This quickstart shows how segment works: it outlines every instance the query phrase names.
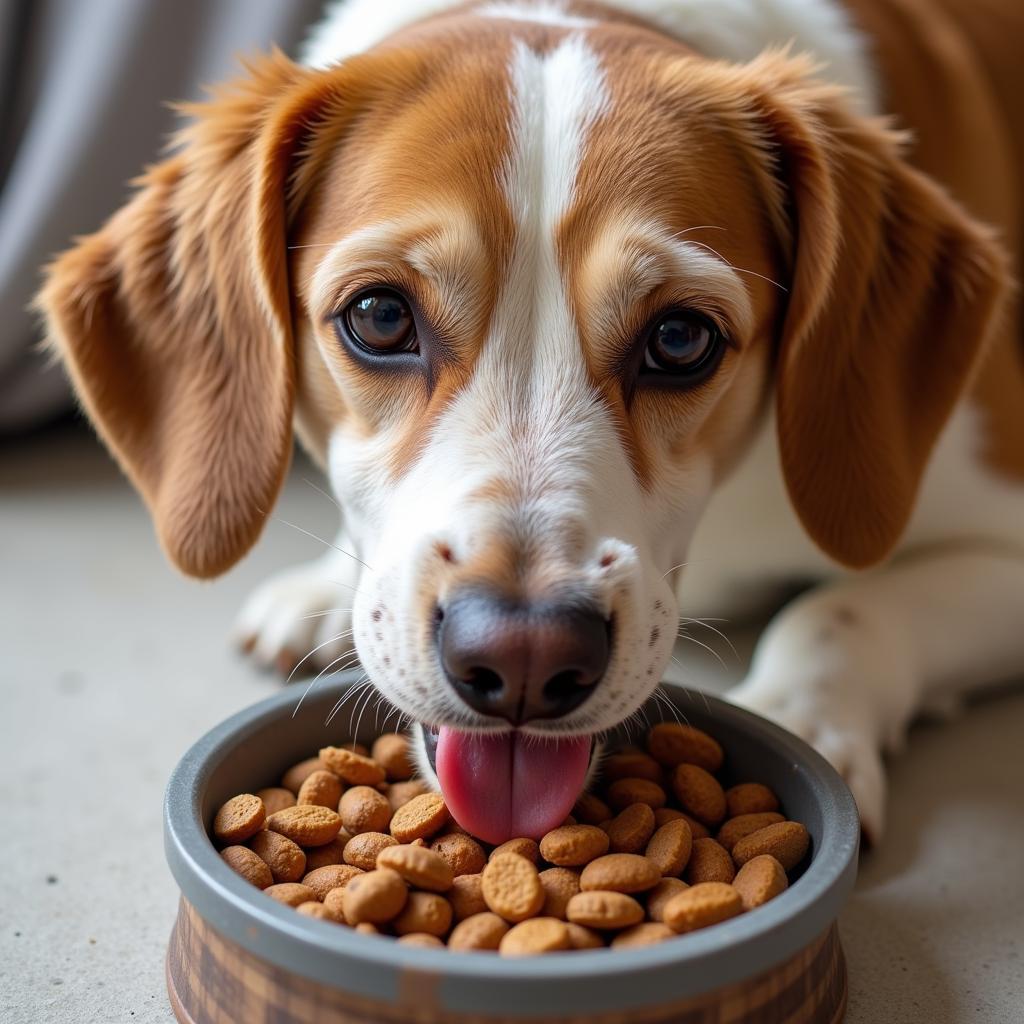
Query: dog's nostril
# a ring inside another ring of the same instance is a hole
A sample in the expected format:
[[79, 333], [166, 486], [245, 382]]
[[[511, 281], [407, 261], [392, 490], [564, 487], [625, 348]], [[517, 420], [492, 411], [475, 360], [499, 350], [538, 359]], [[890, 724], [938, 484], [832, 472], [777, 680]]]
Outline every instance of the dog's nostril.
[[497, 693], [501, 691], [504, 685], [502, 678], [496, 672], [486, 668], [478, 667], [469, 668], [465, 682], [479, 692], [484, 693]]
[[578, 672], [574, 671], [565, 671], [554, 676], [543, 686], [543, 695], [548, 701], [560, 703], [570, 700], [579, 695], [580, 689], [585, 685]]

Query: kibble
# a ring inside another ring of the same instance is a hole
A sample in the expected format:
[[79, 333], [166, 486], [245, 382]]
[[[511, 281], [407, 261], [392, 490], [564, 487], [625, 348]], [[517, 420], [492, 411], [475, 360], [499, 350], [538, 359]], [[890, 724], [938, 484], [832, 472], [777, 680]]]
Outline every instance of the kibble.
[[475, 838], [451, 818], [443, 797], [413, 775], [409, 739], [396, 733], [380, 735], [370, 747], [341, 743], [287, 769], [278, 784], [230, 798], [216, 813], [211, 832], [225, 863], [253, 886], [302, 915], [410, 946], [514, 957], [600, 948], [627, 949], [657, 944], [756, 910], [788, 888], [790, 872], [806, 859], [811, 841], [804, 825], [786, 819], [776, 793], [761, 782], [743, 780], [724, 788], [719, 777], [726, 756], [715, 738], [689, 726], [661, 722], [646, 735], [646, 749], [628, 746], [606, 756], [597, 791], [581, 794], [566, 821], [540, 838], [516, 837], [493, 848]]

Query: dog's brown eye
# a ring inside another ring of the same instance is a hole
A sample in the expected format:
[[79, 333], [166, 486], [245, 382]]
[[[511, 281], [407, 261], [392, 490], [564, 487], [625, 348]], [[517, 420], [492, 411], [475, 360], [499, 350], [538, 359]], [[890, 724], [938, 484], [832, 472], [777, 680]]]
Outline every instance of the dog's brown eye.
[[692, 379], [703, 375], [714, 367], [721, 352], [723, 340], [721, 333], [714, 323], [703, 315], [686, 310], [672, 312], [660, 319], [653, 327], [648, 335], [644, 357], [643, 368], [645, 372], [666, 373]]
[[399, 294], [391, 290], [380, 289], [362, 293], [344, 311], [345, 324], [353, 339], [362, 347], [374, 353], [410, 352], [416, 349], [415, 321], [408, 302]]

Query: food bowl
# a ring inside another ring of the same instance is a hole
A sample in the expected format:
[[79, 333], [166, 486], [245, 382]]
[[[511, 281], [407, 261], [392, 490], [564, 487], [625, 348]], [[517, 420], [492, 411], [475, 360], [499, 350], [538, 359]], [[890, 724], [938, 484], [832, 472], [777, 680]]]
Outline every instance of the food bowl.
[[[173, 1010], [182, 1024], [406, 1024], [500, 1024], [527, 1020], [544, 1024], [709, 1024], [841, 1021], [846, 1004], [846, 973], [835, 920], [854, 881], [860, 828], [853, 798], [835, 771], [805, 743], [769, 722], [715, 698], [668, 686], [663, 689], [682, 719], [713, 734], [727, 753], [724, 775], [735, 781], [758, 780], [772, 787], [789, 817], [806, 824], [812, 847], [802, 872], [787, 890], [757, 910], [701, 931], [645, 948], [583, 951], [522, 959], [417, 948], [299, 915], [262, 894], [225, 865], [206, 833], [217, 808], [232, 795], [276, 784], [284, 770], [323, 746], [355, 739], [368, 744], [383, 729], [367, 712], [351, 737], [347, 713], [326, 724], [332, 708], [357, 678], [353, 672], [316, 685], [296, 713], [297, 693], [292, 688], [237, 714], [209, 732], [188, 751], [170, 777], [165, 802], [165, 851], [182, 898], [167, 957], [168, 989]], [[653, 701], [646, 712], [653, 723], [662, 716]], [[612, 745], [629, 741], [624, 731], [609, 738]]]

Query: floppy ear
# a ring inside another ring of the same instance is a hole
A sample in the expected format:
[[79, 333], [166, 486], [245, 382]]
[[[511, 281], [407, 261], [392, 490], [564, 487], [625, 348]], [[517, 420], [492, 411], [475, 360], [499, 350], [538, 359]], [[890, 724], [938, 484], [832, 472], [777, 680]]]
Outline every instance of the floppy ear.
[[882, 559], [897, 542], [910, 517], [926, 463], [941, 430], [966, 386], [997, 320], [1009, 285], [1008, 262], [989, 230], [977, 223], [932, 180], [912, 168], [901, 156], [902, 136], [878, 121], [856, 115], [837, 89], [811, 79], [808, 62], [775, 54], [755, 62], [756, 104], [776, 163], [775, 174], [782, 187], [782, 214], [788, 221], [793, 267], [778, 359], [777, 398], [778, 442], [789, 495], [808, 534], [829, 556], [846, 565], [861, 568]]
[[166, 554], [186, 573], [206, 578], [225, 571], [254, 544], [280, 487], [290, 457], [294, 364], [286, 244], [289, 217], [287, 198], [306, 155], [316, 111], [334, 99], [338, 74], [309, 72], [276, 53], [249, 67], [249, 77], [215, 94], [212, 101], [183, 108], [198, 120], [179, 135], [180, 152], [143, 175], [139, 192], [95, 234], [85, 238], [51, 265], [37, 303], [46, 316], [50, 338], [65, 362], [82, 403], [102, 437], [147, 503]]

